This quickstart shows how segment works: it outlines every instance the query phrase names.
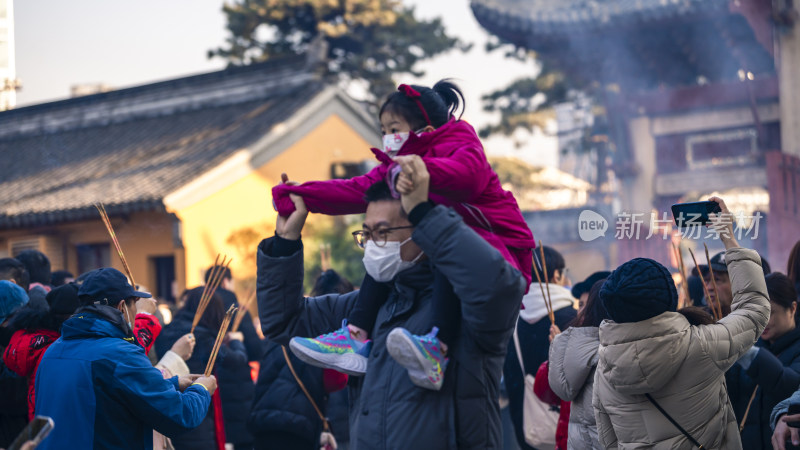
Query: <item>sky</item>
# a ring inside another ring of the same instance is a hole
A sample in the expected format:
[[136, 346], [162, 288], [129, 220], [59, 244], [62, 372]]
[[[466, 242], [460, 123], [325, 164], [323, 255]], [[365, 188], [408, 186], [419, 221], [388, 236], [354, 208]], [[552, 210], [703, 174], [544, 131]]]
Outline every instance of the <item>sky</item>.
[[[117, 89], [221, 69], [226, 65], [222, 59], [207, 59], [207, 50], [223, 45], [226, 36], [225, 19], [221, 9], [224, 0], [139, 0], [135, 2], [100, 0], [16, 0], [14, 4], [17, 77], [22, 80], [23, 86], [17, 97], [17, 107], [67, 98], [72, 84], [105, 83]], [[467, 106], [464, 117], [478, 129], [496, 117], [481, 110], [481, 95], [504, 86], [515, 79], [537, 73], [535, 63], [506, 59], [501, 50], [488, 54], [483, 50], [489, 34], [478, 25], [469, 6], [469, 0], [403, 0], [414, 7], [421, 18], [441, 17], [448, 32], [474, 44], [468, 53], [453, 51], [418, 66], [427, 73], [419, 79], [399, 79], [395, 81], [430, 85], [443, 78], [454, 78], [465, 93]], [[520, 132], [513, 139], [496, 137], [484, 140], [486, 151], [492, 155], [512, 155], [535, 165], [557, 166], [556, 140], [539, 134]]]

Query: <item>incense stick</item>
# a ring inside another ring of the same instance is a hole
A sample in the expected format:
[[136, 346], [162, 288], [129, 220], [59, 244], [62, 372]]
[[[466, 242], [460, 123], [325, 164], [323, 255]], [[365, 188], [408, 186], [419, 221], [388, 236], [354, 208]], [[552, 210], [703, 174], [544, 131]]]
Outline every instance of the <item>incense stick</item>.
[[210, 270], [209, 276], [204, 288], [197, 310], [194, 317], [190, 333], [193, 333], [197, 325], [224, 276], [232, 259], [226, 261], [227, 257], [223, 255], [220, 263], [220, 255], [218, 254], [215, 260], [214, 266]]
[[95, 203], [94, 206], [98, 211], [105, 226], [109, 234], [126, 273], [130, 280], [131, 285], [136, 289], [137, 287], [132, 274], [118, 240], [104, 206], [102, 203]]
[[[693, 252], [689, 247], [689, 252], [698, 271], [699, 276], [700, 276], [706, 300], [709, 302], [711, 301], [710, 294], [706, 285], [705, 280], [699, 265]], [[711, 308], [712, 314], [717, 322], [720, 318], [717, 313], [717, 311], [714, 307], [713, 303], [708, 305]]]
[[740, 425], [739, 428], [740, 433], [742, 432], [745, 426], [751, 407], [756, 395], [759, 386], [757, 385], [753, 391], [744, 414]]
[[705, 252], [706, 256], [708, 262], [709, 272], [715, 291], [715, 302], [719, 310], [719, 317], [722, 318], [722, 312], [721, 305], [719, 301], [719, 292], [717, 286], [713, 269], [710, 259], [707, 244], [704, 243]]
[[[538, 268], [538, 263], [534, 261], [533, 267], [542, 296], [548, 313], [548, 317], [552, 316], [551, 315], [544, 288], [542, 284], [541, 277]], [[536, 255], [534, 250], [533, 257], [535, 261], [536, 259]], [[552, 320], [551, 318], [551, 323], [553, 323]]]
[[[544, 285], [547, 290], [547, 294], [544, 298], [544, 303], [547, 308], [547, 315], [550, 319], [551, 324], [555, 325], [556, 321], [555, 315], [553, 312], [553, 304], [550, 298], [550, 281], [547, 277], [547, 262], [544, 258], [544, 246], [540, 240], [539, 242], [539, 253], [541, 257], [540, 261], [542, 262], [542, 274], [544, 278]], [[544, 295], [544, 292], [541, 293]]]
[[682, 278], [682, 285], [684, 293], [684, 302], [683, 306], [685, 307], [691, 300], [690, 294], [688, 286], [688, 279], [686, 271], [682, 254], [678, 245], [673, 244], [672, 245], [675, 252], [677, 253], [680, 273]]
[[207, 377], [211, 375], [215, 361], [224, 338], [227, 333], [230, 322], [233, 315], [237, 309], [234, 305], [231, 305], [224, 316], [223, 321], [221, 325], [213, 348], [208, 361], [204, 374]]
[[249, 309], [249, 306], [253, 301], [256, 297], [256, 291], [254, 288], [252, 292], [244, 302], [240, 304], [239, 308], [233, 323], [232, 332], [237, 332], [243, 320], [246, 313]]
[[539, 244], [542, 266], [543, 274], [545, 278], [545, 285], [547, 292], [547, 297], [546, 301], [548, 305], [548, 311], [550, 320], [552, 324], [555, 324], [554, 317], [554, 313], [551, 298], [549, 286], [549, 281], [548, 274], [544, 252], [544, 247], [542, 242], [540, 239]]

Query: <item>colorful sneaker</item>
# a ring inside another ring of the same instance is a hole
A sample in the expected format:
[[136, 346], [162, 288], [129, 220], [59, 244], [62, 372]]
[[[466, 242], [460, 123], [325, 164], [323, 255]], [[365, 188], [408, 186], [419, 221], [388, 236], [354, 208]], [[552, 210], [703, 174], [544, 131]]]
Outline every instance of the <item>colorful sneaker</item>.
[[291, 339], [289, 347], [298, 358], [307, 363], [317, 367], [333, 369], [354, 376], [363, 376], [367, 369], [368, 357], [372, 344], [371, 340], [361, 343], [351, 338], [346, 318], [342, 323], [342, 328], [330, 333], [314, 338], [305, 338], [295, 337]]
[[439, 329], [435, 326], [430, 333], [424, 336], [413, 335], [405, 329], [399, 327], [394, 329], [388, 334], [386, 347], [389, 353], [400, 365], [407, 369], [412, 382], [418, 386], [436, 391], [440, 390], [444, 379], [445, 370], [449, 360], [442, 354], [440, 342], [436, 335]]

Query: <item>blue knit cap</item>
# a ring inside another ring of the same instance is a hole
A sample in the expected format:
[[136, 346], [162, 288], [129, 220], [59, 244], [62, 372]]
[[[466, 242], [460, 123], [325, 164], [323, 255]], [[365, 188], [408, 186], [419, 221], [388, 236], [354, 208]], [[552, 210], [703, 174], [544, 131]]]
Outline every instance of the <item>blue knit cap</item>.
[[0, 324], [2, 324], [7, 318], [12, 313], [18, 308], [29, 302], [29, 298], [24, 289], [13, 283], [3, 279], [0, 283]]
[[636, 258], [625, 263], [612, 272], [602, 286], [599, 293], [601, 302], [610, 317], [617, 323], [637, 322], [649, 319], [668, 311], [676, 311], [678, 299], [677, 291], [670, 273], [663, 265], [651, 259], [643, 258]]

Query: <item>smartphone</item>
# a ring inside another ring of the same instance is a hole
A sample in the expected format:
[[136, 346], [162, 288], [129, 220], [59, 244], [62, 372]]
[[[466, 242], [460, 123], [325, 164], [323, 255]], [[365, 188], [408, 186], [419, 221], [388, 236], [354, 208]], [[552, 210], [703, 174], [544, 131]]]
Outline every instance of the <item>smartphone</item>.
[[30, 448], [34, 448], [40, 444], [53, 428], [54, 424], [52, 418], [45, 416], [36, 416], [17, 437], [13, 443], [8, 448], [8, 450], [19, 450], [23, 448], [23, 445], [30, 441], [33, 443], [33, 447], [27, 447]]
[[709, 220], [708, 214], [713, 213], [720, 213], [721, 209], [718, 203], [713, 201], [703, 201], [697, 202], [680, 203], [672, 205], [671, 209], [676, 225], [681, 228], [706, 225]]

